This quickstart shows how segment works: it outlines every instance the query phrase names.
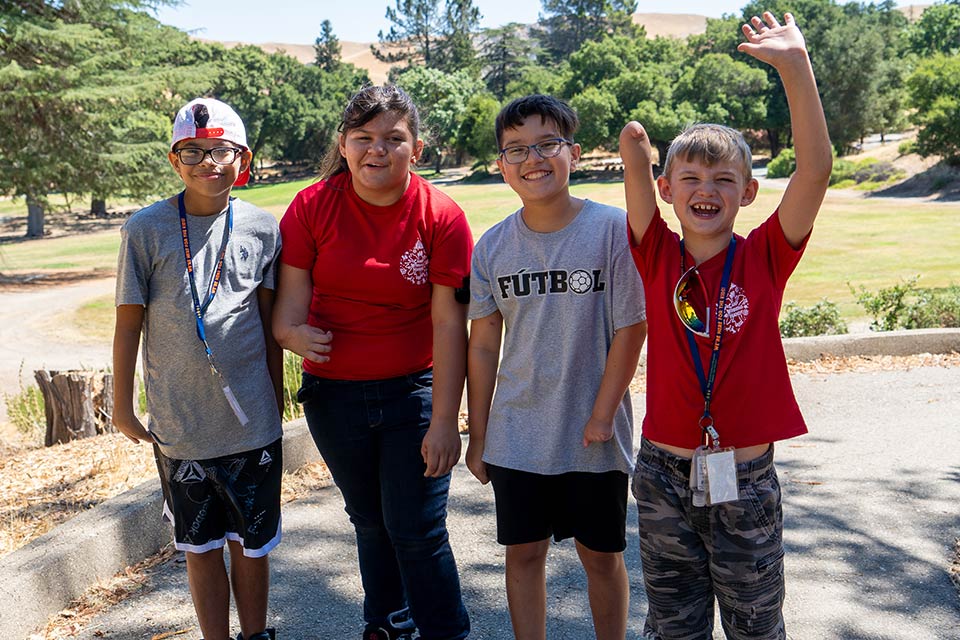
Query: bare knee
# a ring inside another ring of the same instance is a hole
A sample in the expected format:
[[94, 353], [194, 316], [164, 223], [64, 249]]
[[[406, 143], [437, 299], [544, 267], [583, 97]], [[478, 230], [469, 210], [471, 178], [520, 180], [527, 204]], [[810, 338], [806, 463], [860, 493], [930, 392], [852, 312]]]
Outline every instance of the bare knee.
[[589, 576], [613, 576], [625, 571], [625, 564], [622, 552], [600, 552], [591, 550], [579, 543], [576, 544], [577, 551], [584, 569]]
[[549, 539], [530, 543], [510, 545], [506, 546], [506, 560], [507, 564], [517, 567], [523, 567], [536, 566], [545, 564], [547, 554], [549, 547]]

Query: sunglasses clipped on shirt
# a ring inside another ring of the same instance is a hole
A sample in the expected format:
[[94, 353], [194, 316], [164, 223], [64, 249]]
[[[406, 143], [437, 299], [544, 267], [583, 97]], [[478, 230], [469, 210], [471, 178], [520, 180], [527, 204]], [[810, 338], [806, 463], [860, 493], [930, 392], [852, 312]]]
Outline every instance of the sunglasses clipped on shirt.
[[[682, 275], [676, 285], [673, 300], [675, 309], [680, 320], [691, 332], [702, 337], [710, 338], [710, 307], [705, 286], [695, 265]], [[690, 298], [695, 286], [698, 288], [705, 306], [705, 318], [701, 319]]]
[[532, 145], [519, 145], [506, 147], [500, 150], [499, 154], [502, 156], [507, 164], [519, 164], [527, 160], [530, 150], [534, 149], [540, 158], [545, 159], [552, 158], [558, 156], [562, 150], [564, 145], [572, 145], [573, 142], [564, 138], [551, 138]]
[[207, 150], [194, 147], [185, 147], [174, 151], [181, 163], [188, 166], [199, 165], [208, 154], [216, 165], [229, 165], [234, 163], [243, 150], [235, 147], [217, 147]]

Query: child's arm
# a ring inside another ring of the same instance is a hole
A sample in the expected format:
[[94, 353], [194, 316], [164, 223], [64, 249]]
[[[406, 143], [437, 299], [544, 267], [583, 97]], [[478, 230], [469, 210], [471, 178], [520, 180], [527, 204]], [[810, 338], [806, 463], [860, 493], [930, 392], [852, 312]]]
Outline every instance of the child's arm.
[[754, 17], [749, 25], [743, 25], [742, 30], [748, 41], [737, 46], [739, 50], [773, 66], [781, 77], [789, 106], [796, 159], [796, 170], [790, 180], [779, 207], [779, 217], [784, 234], [791, 246], [798, 249], [810, 232], [828, 186], [832, 165], [831, 145], [811, 63], [806, 49], [805, 42], [790, 13], [784, 14], [785, 25], [780, 25], [773, 13], [765, 12], [762, 19]]
[[657, 207], [655, 185], [652, 169], [652, 155], [650, 141], [643, 126], [639, 122], [631, 121], [626, 124], [619, 137], [620, 153], [624, 166], [624, 181], [628, 222], [635, 243], [639, 244], [655, 213]]
[[433, 406], [430, 426], [423, 440], [421, 451], [426, 466], [425, 477], [439, 477], [448, 473], [459, 460], [461, 452], [461, 442], [458, 425], [459, 411], [466, 371], [467, 334], [466, 329], [466, 306], [456, 301], [454, 287], [433, 284], [431, 298], [431, 313], [433, 328]]
[[331, 350], [332, 333], [306, 324], [313, 292], [312, 276], [308, 270], [297, 268], [281, 263], [279, 269], [278, 288], [273, 306], [272, 327], [273, 334], [279, 346], [314, 362], [321, 363], [329, 361], [328, 354]]
[[272, 289], [262, 286], [258, 286], [257, 293], [259, 310], [264, 333], [267, 365], [272, 384], [275, 392], [278, 409], [282, 420], [283, 412], [283, 350], [274, 337], [272, 329], [272, 319], [275, 297], [275, 293]]
[[641, 349], [646, 336], [647, 322], [643, 321], [617, 330], [614, 336], [607, 356], [606, 363], [599, 390], [595, 400], [591, 416], [584, 429], [583, 446], [587, 447], [593, 442], [603, 442], [611, 439], [613, 435], [613, 417], [636, 372]]
[[144, 318], [144, 306], [135, 304], [117, 305], [113, 350], [114, 409], [112, 419], [112, 423], [118, 430], [135, 443], [153, 440], [137, 417], [134, 407], [134, 379], [141, 331]]
[[503, 319], [499, 310], [485, 317], [471, 321], [468, 354], [468, 366], [467, 385], [468, 389], [469, 441], [466, 456], [466, 463], [470, 471], [481, 483], [486, 484], [489, 480], [485, 464], [482, 460], [484, 450], [486, 431], [499, 363]]

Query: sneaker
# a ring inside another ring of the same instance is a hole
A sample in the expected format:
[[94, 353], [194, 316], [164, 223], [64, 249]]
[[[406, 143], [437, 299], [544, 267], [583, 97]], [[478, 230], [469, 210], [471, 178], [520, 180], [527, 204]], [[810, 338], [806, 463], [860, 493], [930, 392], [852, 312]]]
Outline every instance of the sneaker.
[[[267, 628], [262, 632], [255, 634], [251, 636], [247, 640], [275, 640], [276, 636], [275, 629], [271, 628]], [[242, 633], [237, 635], [237, 640], [245, 640]]]
[[389, 614], [385, 625], [368, 624], [365, 629], [362, 638], [365, 640], [413, 640], [413, 635], [416, 630], [416, 625], [410, 616], [409, 609], [406, 608], [399, 611]]

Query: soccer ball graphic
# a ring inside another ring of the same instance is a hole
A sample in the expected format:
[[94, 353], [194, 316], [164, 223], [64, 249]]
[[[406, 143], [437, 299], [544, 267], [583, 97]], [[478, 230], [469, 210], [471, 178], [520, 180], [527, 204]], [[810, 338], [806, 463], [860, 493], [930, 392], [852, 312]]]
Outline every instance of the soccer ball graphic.
[[593, 285], [593, 280], [591, 275], [589, 272], [582, 270], [573, 271], [569, 276], [568, 281], [570, 289], [576, 293], [581, 294], [589, 292]]

